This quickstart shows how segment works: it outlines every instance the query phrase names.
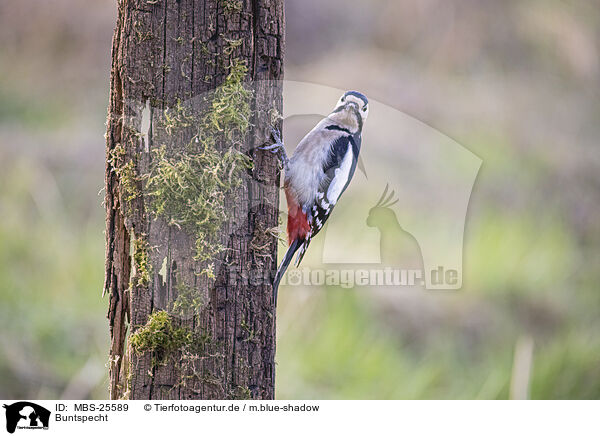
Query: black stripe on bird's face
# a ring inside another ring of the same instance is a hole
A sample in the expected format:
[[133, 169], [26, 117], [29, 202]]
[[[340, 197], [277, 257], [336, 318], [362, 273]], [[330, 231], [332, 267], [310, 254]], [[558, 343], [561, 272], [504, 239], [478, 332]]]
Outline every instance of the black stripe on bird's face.
[[328, 130], [341, 131], [347, 133], [351, 135], [352, 133], [349, 129], [342, 127], [338, 125], [330, 125], [326, 127], [324, 127]]
[[[337, 124], [335, 125], [343, 124], [345, 127], [339, 126], [345, 128], [353, 134], [361, 131], [363, 124], [363, 120], [360, 114], [360, 111], [356, 102], [351, 101], [340, 105], [333, 110], [329, 117]], [[344, 115], [338, 116], [335, 115], [343, 112], [346, 112], [345, 117]], [[351, 117], [353, 119], [352, 121], [347, 117]], [[356, 131], [355, 133], [355, 128], [354, 123], [356, 126]]]

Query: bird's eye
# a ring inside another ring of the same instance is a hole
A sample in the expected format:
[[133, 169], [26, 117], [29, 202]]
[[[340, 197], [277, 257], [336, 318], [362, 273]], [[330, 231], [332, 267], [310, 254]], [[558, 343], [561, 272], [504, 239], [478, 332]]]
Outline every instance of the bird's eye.
[[345, 97], [342, 97], [341, 100], [341, 102], [345, 102]]
[[367, 107], [365, 107], [367, 106], [363, 107], [362, 111], [365, 112], [367, 111]]

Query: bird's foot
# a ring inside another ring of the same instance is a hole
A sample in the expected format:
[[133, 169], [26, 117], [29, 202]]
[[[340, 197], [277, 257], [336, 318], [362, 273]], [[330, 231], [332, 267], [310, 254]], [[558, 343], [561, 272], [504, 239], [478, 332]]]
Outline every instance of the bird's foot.
[[271, 126], [271, 135], [275, 142], [274, 144], [256, 147], [262, 150], [269, 151], [277, 155], [283, 167], [283, 168], [287, 168], [289, 160], [286, 153], [283, 142], [281, 139], [281, 135], [279, 130]]
[[273, 138], [277, 144], [281, 144], [283, 147], [283, 142], [281, 138], [281, 134], [280, 130], [275, 127], [271, 126], [270, 125], [271, 133], [271, 134]]

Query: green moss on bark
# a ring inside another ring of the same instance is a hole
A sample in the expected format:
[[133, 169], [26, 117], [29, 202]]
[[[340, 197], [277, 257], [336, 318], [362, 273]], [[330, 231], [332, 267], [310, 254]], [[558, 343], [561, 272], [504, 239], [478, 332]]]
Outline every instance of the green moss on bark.
[[164, 146], [156, 151], [155, 156], [157, 164], [148, 180], [148, 194], [151, 199], [151, 209], [156, 215], [167, 219], [168, 224], [188, 231], [196, 237], [196, 259], [202, 261], [210, 259], [222, 249], [212, 238], [221, 227], [226, 218], [224, 203], [225, 196], [241, 184], [240, 170], [249, 167], [248, 158], [232, 148], [223, 154], [209, 147], [204, 146], [201, 152], [185, 154], [177, 158], [167, 158]]
[[165, 311], [157, 311], [150, 315], [147, 323], [130, 336], [130, 342], [133, 350], [138, 354], [149, 352], [153, 353], [153, 364], [164, 364], [170, 355], [174, 352], [183, 349], [193, 343], [193, 334], [190, 329], [183, 327], [175, 327], [171, 316]]
[[[178, 103], [171, 111], [165, 111], [164, 127], [167, 133], [172, 134], [178, 130], [197, 126], [198, 131], [184, 153], [174, 156], [169, 156], [164, 146], [155, 150], [151, 171], [147, 178], [147, 192], [150, 199], [150, 209], [155, 216], [165, 218], [170, 225], [183, 229], [196, 237], [196, 260], [208, 261], [224, 249], [214, 237], [227, 218], [224, 205], [225, 197], [242, 183], [242, 174], [253, 165], [250, 158], [234, 148], [233, 139], [236, 135], [245, 135], [250, 126], [252, 92], [244, 87], [243, 81], [248, 69], [242, 62], [233, 61], [225, 81], [214, 93], [206, 113], [199, 117], [192, 116]], [[203, 272], [210, 277], [213, 266], [209, 264]]]
[[133, 279], [136, 285], [144, 287], [148, 286], [150, 281], [151, 265], [148, 256], [148, 242], [142, 238], [138, 238], [133, 240], [133, 258], [135, 269], [135, 275]]
[[181, 283], [176, 286], [178, 296], [172, 304], [171, 313], [184, 319], [199, 314], [201, 309], [206, 303], [203, 297], [194, 287], [183, 284], [185, 283]]
[[222, 7], [225, 14], [230, 16], [234, 14], [242, 12], [243, 4], [241, 0], [219, 0], [219, 5]]
[[251, 113], [250, 102], [253, 93], [245, 87], [243, 82], [246, 76], [248, 70], [246, 64], [238, 59], [234, 59], [231, 64], [229, 70], [229, 74], [224, 82], [215, 92], [212, 102], [211, 109], [207, 115], [206, 120], [207, 128], [214, 133], [223, 131], [230, 140], [237, 131], [243, 135], [246, 133], [251, 125], [250, 122]]
[[117, 175], [118, 176], [122, 199], [129, 202], [141, 195], [137, 184], [138, 180], [135, 169], [135, 164], [133, 160], [127, 160], [126, 151], [121, 145], [117, 145], [109, 153], [108, 161]]

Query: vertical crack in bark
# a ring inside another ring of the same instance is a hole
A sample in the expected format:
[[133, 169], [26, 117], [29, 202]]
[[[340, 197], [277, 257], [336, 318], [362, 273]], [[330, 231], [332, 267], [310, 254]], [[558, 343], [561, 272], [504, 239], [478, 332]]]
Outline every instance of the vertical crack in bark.
[[253, 80], [255, 80], [257, 76], [257, 58], [256, 39], [259, 32], [259, 21], [260, 17], [259, 13], [260, 9], [260, 0], [251, 0], [252, 9], [251, 46], [251, 58], [250, 73]]
[[167, 70], [166, 60], [167, 48], [167, 12], [168, 0], [164, 0], [163, 21], [163, 29], [162, 54], [162, 90], [161, 94], [162, 108], [163, 112], [166, 108], [165, 93]]
[[196, 44], [195, 21], [196, 8], [195, 7], [195, 0], [191, 0], [192, 15], [191, 32], [192, 37], [191, 40], [191, 66], [190, 91], [190, 95], [193, 96], [194, 92], [194, 87], [193, 85], [195, 80], [194, 71], [195, 49]]

